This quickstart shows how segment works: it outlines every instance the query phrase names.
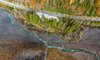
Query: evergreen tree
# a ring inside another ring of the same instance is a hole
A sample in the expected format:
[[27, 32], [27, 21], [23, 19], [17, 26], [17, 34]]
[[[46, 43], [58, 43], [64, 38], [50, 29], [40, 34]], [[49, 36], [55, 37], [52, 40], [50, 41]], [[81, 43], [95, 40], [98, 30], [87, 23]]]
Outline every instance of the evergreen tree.
[[41, 26], [41, 21], [39, 19], [37, 24], [40, 26]]
[[77, 33], [81, 25], [79, 22], [75, 30], [75, 33]]
[[55, 20], [53, 18], [52, 21], [51, 28], [53, 29], [55, 26]]
[[19, 3], [20, 5], [20, 2]]
[[37, 0], [38, 3], [41, 3], [41, 0]]
[[70, 26], [69, 26], [65, 29], [65, 33], [67, 33], [67, 32], [70, 28]]
[[97, 25], [97, 27], [100, 26], [100, 22], [98, 22]]
[[44, 21], [45, 27], [44, 25], [45, 29], [47, 27], [48, 19], [46, 17]]
[[30, 7], [29, 3], [27, 1], [27, 6]]
[[41, 26], [44, 27], [45, 27], [44, 21], [45, 19], [44, 15], [42, 14], [41, 22]]
[[71, 7], [69, 10], [69, 15], [73, 14], [72, 13]]
[[34, 20], [32, 19], [34, 19], [32, 14], [29, 14], [30, 18], [30, 20], [33, 24], [34, 22]]
[[30, 18], [29, 19], [29, 14], [28, 10], [25, 14], [25, 18], [26, 22], [29, 22]]
[[49, 4], [49, 0], [46, 0], [46, 6], [50, 5]]
[[66, 25], [66, 23], [64, 23], [61, 28], [62, 29], [64, 30]]
[[97, 7], [95, 6], [94, 6], [91, 11], [89, 16], [93, 16], [95, 13]]
[[23, 1], [23, 6], [26, 6], [24, 2]]
[[57, 25], [57, 19], [54, 19], [55, 28]]
[[53, 6], [56, 2], [56, 0], [53, 0]]
[[63, 19], [61, 19], [58, 24], [57, 27], [58, 28], [60, 29], [61, 27], [62, 22], [63, 24]]

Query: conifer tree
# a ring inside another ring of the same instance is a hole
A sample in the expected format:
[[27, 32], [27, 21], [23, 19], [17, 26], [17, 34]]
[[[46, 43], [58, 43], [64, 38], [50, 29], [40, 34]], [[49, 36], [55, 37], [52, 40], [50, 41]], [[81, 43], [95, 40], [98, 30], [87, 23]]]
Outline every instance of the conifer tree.
[[29, 17], [29, 12], [27, 11], [26, 10], [25, 17], [26, 22], [29, 22], [30, 18]]
[[51, 28], [53, 29], [55, 26], [55, 20], [53, 18], [52, 21]]
[[30, 7], [29, 3], [27, 1], [27, 6]]
[[67, 33], [67, 32], [70, 28], [70, 26], [69, 26], [65, 29], [65, 33]]
[[62, 29], [64, 30], [66, 25], [66, 23], [64, 23], [61, 28]]
[[45, 29], [47, 27], [48, 19], [46, 17], [44, 21], [45, 27], [44, 25]]
[[56, 25], [54, 25], [56, 28], [57, 24], [57, 19], [54, 19], [54, 24]]
[[79, 22], [75, 30], [75, 33], [77, 33], [81, 25]]
[[41, 22], [41, 26], [44, 27], [45, 26], [44, 22], [45, 18], [43, 14], [42, 15]]
[[37, 0], [38, 3], [41, 3], [41, 0]]
[[57, 27], [58, 28], [60, 29], [61, 27], [61, 25], [63, 21], [63, 19], [61, 19], [58, 24]]
[[95, 13], [97, 7], [95, 5], [91, 11], [89, 16], [93, 16]]
[[46, 0], [46, 6], [50, 5], [49, 4], [49, 0]]
[[33, 24], [34, 22], [34, 20], [32, 19], [34, 19], [32, 14], [29, 14], [30, 18], [30, 20]]
[[24, 2], [23, 1], [23, 6], [26, 6]]

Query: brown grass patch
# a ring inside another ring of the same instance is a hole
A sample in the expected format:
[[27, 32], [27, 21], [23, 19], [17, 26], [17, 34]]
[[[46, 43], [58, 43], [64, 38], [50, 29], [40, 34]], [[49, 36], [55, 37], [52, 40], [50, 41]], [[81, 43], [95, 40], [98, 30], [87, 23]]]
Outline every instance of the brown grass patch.
[[47, 58], [48, 56], [47, 60], [75, 60], [75, 59], [65, 53], [62, 52], [56, 49], [48, 49], [48, 53], [49, 51]]
[[[15, 58], [15, 56], [19, 56], [17, 55], [21, 53], [20, 52], [24, 49], [30, 50], [31, 52], [31, 50], [36, 51], [45, 51], [45, 46], [43, 46], [39, 44], [33, 43], [29, 43], [17, 41], [0, 41], [0, 60], [11, 60]], [[63, 53], [56, 49], [48, 49], [48, 56], [47, 60], [76, 60], [74, 58], [64, 53]]]

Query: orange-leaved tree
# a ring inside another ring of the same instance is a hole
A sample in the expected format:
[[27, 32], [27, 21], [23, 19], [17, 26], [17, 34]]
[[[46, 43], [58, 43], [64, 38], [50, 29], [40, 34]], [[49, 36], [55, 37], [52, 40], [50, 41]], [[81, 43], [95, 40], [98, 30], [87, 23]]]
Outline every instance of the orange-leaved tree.
[[99, 8], [100, 6], [100, 0], [98, 0], [95, 2], [95, 6], [96, 4]]
[[80, 12], [81, 10], [81, 6], [80, 6], [77, 8], [77, 12]]
[[96, 14], [99, 15], [100, 15], [100, 7], [96, 10]]
[[80, 12], [84, 13], [86, 11], [86, 7], [83, 7], [82, 11]]
[[32, 0], [31, 5], [33, 5], [33, 6], [37, 4], [37, 1], [36, 0]]

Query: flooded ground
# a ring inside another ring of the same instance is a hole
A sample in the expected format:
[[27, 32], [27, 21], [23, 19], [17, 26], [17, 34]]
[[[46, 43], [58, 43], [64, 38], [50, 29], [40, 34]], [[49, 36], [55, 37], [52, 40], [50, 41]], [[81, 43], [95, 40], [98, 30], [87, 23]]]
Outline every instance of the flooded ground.
[[[23, 42], [28, 42], [42, 44], [43, 46], [43, 43], [37, 39], [38, 38], [32, 37], [30, 36], [25, 34], [19, 30], [11, 24], [8, 17], [5, 13], [0, 11], [0, 41], [2, 38], [2, 41], [6, 41], [6, 40], [10, 41], [15, 40]], [[99, 49], [100, 45], [100, 32], [95, 32], [91, 34], [82, 40], [76, 43], [59, 43], [61, 42], [57, 43], [51, 43], [48, 45], [53, 46], [62, 47], [68, 49], [80, 49], [89, 51], [99, 55], [100, 58], [100, 47]], [[73, 57], [77, 60], [97, 60], [96, 56], [86, 53], [78, 52], [68, 53], [70, 52], [63, 52], [66, 53]], [[20, 27], [24, 30], [32, 34], [34, 34], [40, 37], [41, 39], [46, 40], [46, 34], [44, 33], [40, 33], [37, 31], [36, 30], [32, 31], [25, 30], [25, 26], [19, 23], [18, 24], [18, 19], [17, 19], [11, 14], [10, 14], [12, 18], [12, 19], [15, 23], [16, 25]], [[59, 41], [61, 40], [57, 34], [51, 34], [48, 36], [48, 40], [51, 41]], [[86, 27], [84, 32], [84, 36], [85, 35], [89, 32], [93, 30], [100, 30], [100, 29], [96, 28], [90, 28]], [[6, 55], [4, 54], [8, 53], [4, 51], [7, 51], [9, 51], [10, 48], [8, 47], [8, 49], [7, 48], [4, 49], [2, 48], [0, 50], [3, 50], [5, 53], [3, 53], [4, 57], [3, 57], [4, 59]], [[18, 45], [19, 45], [18, 48], [19, 51], [20, 45], [21, 44], [15, 44]], [[16, 48], [14, 47], [16, 46], [12, 45], [14, 48], [13, 48], [10, 50], [14, 49]], [[3, 43], [2, 47], [3, 45], [4, 47], [6, 46], [3, 44], [6, 44], [6, 43]], [[16, 52], [13, 52], [12, 56], [13, 54], [14, 56], [14, 53], [17, 54]], [[5, 45], [7, 46], [5, 47], [9, 46], [11, 45]], [[8, 54], [12, 52], [11, 50]], [[32, 47], [31, 44], [30, 46]], [[30, 51], [33, 52], [35, 51]], [[1, 42], [0, 44], [2, 44]], [[57, 60], [56, 58], [55, 60]], [[5, 49], [6, 49], [8, 50], [6, 50]]]

